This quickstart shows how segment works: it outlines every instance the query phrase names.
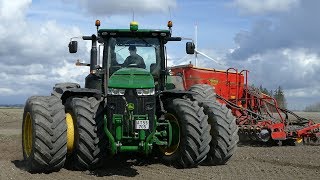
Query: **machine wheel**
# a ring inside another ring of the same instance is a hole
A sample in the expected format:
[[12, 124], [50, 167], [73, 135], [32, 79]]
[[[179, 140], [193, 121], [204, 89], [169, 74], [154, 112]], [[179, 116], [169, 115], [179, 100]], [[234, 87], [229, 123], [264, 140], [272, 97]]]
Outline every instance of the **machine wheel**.
[[209, 144], [211, 140], [210, 131], [210, 127], [207, 121], [207, 116], [203, 113], [203, 108], [199, 107], [198, 102], [187, 99], [174, 99], [168, 101], [165, 115], [165, 119], [169, 121], [172, 127], [172, 144], [168, 147], [160, 147], [160, 152], [161, 150], [163, 156], [163, 160], [168, 164], [173, 165], [178, 168], [188, 168], [197, 166], [201, 162], [206, 158], [206, 155], [209, 151]]
[[65, 121], [65, 111], [60, 99], [52, 96], [33, 96], [28, 99], [25, 106], [24, 110], [22, 128], [22, 143], [23, 155], [26, 165], [27, 169], [32, 172], [48, 172], [57, 171], [61, 169], [64, 165], [66, 157], [67, 150], [66, 141], [66, 135], [67, 129]]
[[217, 102], [200, 102], [200, 106], [204, 107], [204, 111], [207, 116], [208, 114], [208, 120], [211, 127], [211, 132], [212, 139], [210, 143], [210, 150], [207, 156], [205, 163], [208, 165], [221, 165], [226, 163], [232, 156], [237, 148], [237, 144], [239, 140], [238, 131], [238, 127], [236, 124], [236, 118], [231, 114], [231, 110], [224, 105]]
[[71, 168], [76, 170], [80, 170], [95, 169], [101, 165], [101, 159], [105, 157], [107, 146], [107, 140], [105, 134], [103, 130], [104, 126], [103, 117], [103, 104], [99, 101], [92, 97], [85, 97], [81, 98], [69, 98], [65, 104], [66, 112], [66, 118], [68, 130], [67, 142], [68, 152], [67, 161], [67, 165]]
[[197, 93], [192, 97], [196, 100], [200, 102], [199, 105], [204, 108], [205, 115], [208, 115], [208, 120], [211, 127], [211, 132], [212, 139], [210, 143], [210, 151], [207, 156], [205, 163], [209, 165], [218, 165], [225, 164], [231, 157], [234, 153], [237, 146], [239, 140], [238, 131], [238, 127], [236, 124], [236, 118], [231, 114], [231, 110], [225, 106], [216, 101], [216, 95], [213, 87], [208, 85], [202, 84], [198, 84], [191, 87], [189, 91]]
[[214, 100], [215, 102], [216, 98], [215, 88], [209, 85], [205, 84], [197, 84], [190, 87], [189, 91], [197, 93], [196, 94], [192, 96], [197, 100], [203, 99], [206, 100]]

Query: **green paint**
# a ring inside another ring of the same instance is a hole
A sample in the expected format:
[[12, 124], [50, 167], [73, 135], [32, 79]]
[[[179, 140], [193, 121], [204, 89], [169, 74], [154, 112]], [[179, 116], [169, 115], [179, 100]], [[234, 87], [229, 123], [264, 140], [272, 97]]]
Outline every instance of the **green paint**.
[[[173, 129], [172, 131], [172, 126], [170, 122], [168, 120], [168, 146], [171, 146], [173, 137], [172, 135], [174, 135], [172, 133]], [[174, 131], [176, 130], [175, 128]]]
[[140, 141], [144, 142], [142, 141], [144, 141], [146, 137], [145, 132], [145, 130], [140, 130], [139, 133], [139, 137]]
[[[154, 123], [154, 127], [152, 132], [146, 137], [146, 130], [139, 130], [139, 137], [133, 137], [123, 136], [123, 124], [122, 126], [123, 119], [123, 115], [114, 114], [113, 118], [113, 122], [115, 126], [115, 138], [110, 132], [107, 127], [107, 118], [105, 114], [104, 119], [104, 130], [109, 140], [111, 155], [114, 155], [118, 152], [141, 152], [147, 155], [152, 152], [152, 147], [154, 143], [158, 145], [165, 146], [169, 146], [177, 143], [180, 137], [180, 133], [179, 126], [175, 123], [170, 123], [167, 119], [166, 122], [160, 123], [157, 122], [157, 118], [155, 116]], [[130, 142], [139, 142], [139, 146], [121, 146], [117, 147], [116, 142], [119, 141], [124, 144]], [[133, 115], [133, 120], [147, 120], [149, 116], [145, 115]], [[156, 130], [158, 126], [166, 126], [165, 130], [158, 132]]]
[[117, 148], [115, 142], [115, 140], [113, 136], [110, 132], [107, 127], [107, 118], [105, 114], [104, 117], [104, 130], [108, 138], [111, 152], [111, 155], [115, 155], [117, 152]]
[[156, 134], [155, 133], [154, 142], [154, 143], [160, 146], [166, 146], [169, 144], [165, 141], [162, 141], [158, 138]]
[[[111, 155], [115, 155], [118, 152], [142, 152], [146, 154], [150, 154], [152, 149], [152, 144], [155, 131], [155, 128], [154, 130], [147, 138], [146, 135], [146, 130], [139, 130], [138, 133], [138, 137], [133, 137], [123, 136], [123, 115], [118, 114], [114, 114], [112, 120], [113, 123], [115, 127], [115, 137], [111, 134], [107, 127], [107, 118], [105, 114], [104, 119], [104, 130], [109, 140], [111, 152]], [[148, 115], [133, 115], [131, 120], [146, 120], [148, 119]], [[137, 142], [138, 146], [118, 146], [117, 147], [116, 142], [120, 142], [123, 144], [135, 142]], [[155, 122], [156, 124], [156, 119]]]
[[119, 149], [120, 152], [138, 152], [139, 150], [139, 146], [120, 146]]
[[108, 87], [113, 88], [135, 88], [133, 89], [142, 88], [154, 88], [154, 80], [152, 75], [147, 70], [140, 68], [125, 68], [121, 69], [116, 72], [110, 77]]
[[132, 103], [128, 103], [128, 109], [129, 111], [133, 111], [134, 109], [134, 104]]
[[130, 30], [133, 31], [137, 31], [138, 29], [138, 24], [130, 24]]
[[116, 142], [121, 141], [123, 133], [123, 129], [122, 122], [123, 116], [118, 114], [114, 114], [113, 117], [113, 122], [115, 126], [115, 136], [116, 136], [115, 138]]
[[[109, 34], [110, 33], [131, 33], [133, 32], [129, 29], [99, 29], [98, 34], [102, 34], [104, 32]], [[169, 34], [170, 32], [169, 30], [163, 29], [156, 30], [154, 29], [138, 29], [138, 30], [134, 32], [137, 33], [143, 33], [147, 34], [158, 33], [164, 33]]]
[[157, 118], [155, 115], [154, 124], [153, 130], [152, 132], [146, 139], [146, 143], [144, 144], [144, 148], [145, 152], [147, 155], [151, 153], [152, 151], [152, 146], [154, 141], [156, 129], [157, 127]]
[[[158, 127], [163, 127], [160, 129], [165, 129], [161, 131], [157, 131], [155, 134], [155, 136], [154, 140], [155, 144], [162, 146], [164, 145], [169, 147], [170, 146], [174, 143], [178, 143], [180, 137], [180, 133], [179, 126], [175, 123], [170, 123], [169, 119], [164, 121], [166, 122], [158, 123], [157, 124]], [[177, 128], [179, 129], [176, 129]]]
[[168, 146], [175, 145], [179, 143], [180, 139], [180, 130], [178, 122], [170, 122], [169, 120], [170, 123], [168, 131], [169, 131], [169, 142]]

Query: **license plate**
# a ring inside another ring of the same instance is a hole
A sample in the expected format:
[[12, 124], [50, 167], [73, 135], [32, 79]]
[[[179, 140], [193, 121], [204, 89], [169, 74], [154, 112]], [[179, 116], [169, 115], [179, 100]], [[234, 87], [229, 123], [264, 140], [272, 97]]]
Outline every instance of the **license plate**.
[[135, 123], [135, 129], [149, 129], [149, 120], [136, 120]]

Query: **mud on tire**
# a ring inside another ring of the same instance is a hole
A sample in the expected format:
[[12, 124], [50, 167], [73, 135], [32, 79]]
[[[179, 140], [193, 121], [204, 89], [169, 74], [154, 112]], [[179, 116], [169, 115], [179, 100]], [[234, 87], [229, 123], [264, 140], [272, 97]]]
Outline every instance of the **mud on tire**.
[[164, 115], [169, 115], [173, 117], [178, 121], [180, 132], [180, 138], [179, 142], [178, 147], [173, 153], [169, 154], [163, 153], [163, 159], [165, 163], [172, 165], [178, 168], [188, 168], [197, 166], [201, 162], [206, 158], [206, 155], [209, 151], [209, 143], [211, 140], [210, 127], [207, 121], [207, 117], [204, 113], [202, 107], [199, 107], [198, 102], [193, 102], [188, 99], [174, 99], [168, 101], [166, 111], [168, 112]]
[[23, 155], [26, 165], [27, 170], [33, 172], [48, 172], [57, 171], [61, 169], [64, 165], [66, 157], [67, 150], [66, 141], [66, 134], [67, 128], [65, 122], [65, 111], [60, 99], [50, 96], [32, 96], [27, 100], [25, 105], [23, 117], [22, 134], [22, 143]]
[[79, 170], [95, 169], [101, 165], [101, 161], [105, 156], [108, 143], [103, 128], [104, 124], [103, 119], [103, 107], [102, 102], [93, 97], [84, 97], [82, 98], [69, 98], [65, 105], [66, 107], [66, 112], [70, 113], [73, 118], [74, 122], [74, 133], [75, 139], [73, 152], [68, 156], [67, 161], [68, 168]]

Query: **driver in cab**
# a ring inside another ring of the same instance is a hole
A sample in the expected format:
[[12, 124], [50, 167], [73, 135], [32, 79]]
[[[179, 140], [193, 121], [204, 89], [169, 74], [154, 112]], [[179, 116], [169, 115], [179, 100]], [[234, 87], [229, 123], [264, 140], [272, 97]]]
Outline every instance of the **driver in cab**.
[[123, 67], [127, 67], [132, 64], [133, 64], [137, 65], [135, 66], [139, 68], [144, 68], [145, 70], [146, 66], [143, 59], [140, 55], [137, 54], [137, 51], [136, 46], [132, 45], [130, 45], [128, 49], [129, 49], [129, 51], [130, 55], [127, 57], [122, 65]]

